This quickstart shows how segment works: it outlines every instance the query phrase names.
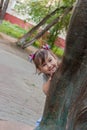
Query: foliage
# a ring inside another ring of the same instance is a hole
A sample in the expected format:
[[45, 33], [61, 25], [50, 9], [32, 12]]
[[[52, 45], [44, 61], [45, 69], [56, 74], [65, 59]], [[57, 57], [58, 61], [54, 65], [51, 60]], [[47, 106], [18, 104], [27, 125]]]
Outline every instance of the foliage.
[[[50, 30], [50, 35], [48, 39], [48, 43], [51, 45], [54, 45], [52, 44], [56, 41], [55, 40], [59, 34], [66, 32], [67, 32], [69, 23], [71, 16], [72, 12], [71, 10], [68, 14], [68, 15], [65, 16], [62, 20], [57, 23], [59, 24], [57, 24], [51, 29]], [[69, 0], [71, 1], [66, 0], [62, 0], [60, 4], [59, 8], [62, 6], [62, 7], [66, 7], [67, 8], [73, 6], [73, 5], [75, 1], [76, 0]], [[64, 10], [62, 9], [61, 8], [57, 13], [57, 15], [61, 15], [60, 16], [64, 14]]]
[[58, 47], [55, 45], [52, 47], [52, 50], [57, 56], [61, 58], [63, 55], [64, 54], [64, 50], [62, 48]]
[[[23, 3], [17, 2], [17, 4], [15, 6], [15, 10], [19, 13], [25, 15], [23, 14], [27, 14], [28, 15], [27, 19], [29, 22], [30, 19], [34, 21], [36, 23], [37, 23], [47, 15], [47, 14], [55, 9], [54, 6], [54, 5], [49, 4], [49, 0], [34, 0], [30, 1], [32, 0], [27, 0], [27, 1]], [[52, 3], [52, 0], [51, 1]]]
[[[30, 0], [26, 1], [26, 2], [22, 4], [16, 5], [16, 10], [21, 13], [21, 12], [23, 13], [27, 12], [25, 13], [28, 14], [29, 20], [32, 19], [35, 23], [39, 23], [44, 17], [53, 11], [57, 8], [58, 8], [58, 10], [55, 15], [53, 15], [47, 20], [45, 24], [41, 26], [43, 28], [49, 24], [57, 17], [61, 17], [64, 13], [65, 10], [63, 9], [67, 8], [72, 7], [75, 2], [75, 0], [31, 0], [33, 1]], [[48, 38], [48, 41], [47, 41], [52, 47], [54, 43], [56, 38], [57, 38], [58, 35], [62, 33], [67, 31], [70, 19], [72, 12], [71, 10], [65, 17], [58, 22], [59, 23], [54, 26], [49, 30], [50, 34]]]
[[16, 7], [15, 5], [15, 10], [19, 13], [24, 14], [22, 15], [27, 14], [30, 21], [30, 18], [32, 21], [32, 18], [34, 22], [37, 23], [41, 21], [45, 16], [57, 8], [59, 8], [59, 10], [56, 15], [57, 16], [52, 16], [51, 20], [55, 17], [62, 14], [61, 6], [65, 7], [69, 7], [72, 6], [75, 1], [76, 0], [31, 0], [33, 1], [29, 0], [27, 0], [23, 3], [17, 2]]

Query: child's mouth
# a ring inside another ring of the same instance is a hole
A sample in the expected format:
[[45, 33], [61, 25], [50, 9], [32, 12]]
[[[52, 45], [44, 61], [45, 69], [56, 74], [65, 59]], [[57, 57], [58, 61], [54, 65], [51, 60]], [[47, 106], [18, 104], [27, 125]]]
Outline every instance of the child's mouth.
[[54, 72], [56, 71], [56, 67], [54, 67], [49, 71]]

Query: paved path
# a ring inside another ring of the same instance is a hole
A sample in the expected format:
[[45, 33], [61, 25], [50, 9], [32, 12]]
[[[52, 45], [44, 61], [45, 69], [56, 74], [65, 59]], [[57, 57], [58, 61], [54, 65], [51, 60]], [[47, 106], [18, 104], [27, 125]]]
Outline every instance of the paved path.
[[26, 125], [22, 123], [15, 122], [9, 121], [11, 122], [7, 121], [0, 121], [0, 130], [33, 130], [34, 128], [28, 125]]
[[[42, 91], [42, 77], [35, 74], [35, 69], [33, 64], [28, 61], [28, 56], [27, 52], [25, 55], [25, 51], [20, 51], [20, 49], [18, 49], [5, 43], [4, 42], [2, 38], [0, 41], [0, 119], [3, 120], [11, 121], [15, 122], [19, 122], [35, 127], [35, 123], [38, 118], [41, 117], [41, 116], [43, 112], [45, 100], [45, 96]], [[0, 130], [8, 130], [8, 129], [0, 128]], [[13, 130], [15, 129], [10, 128], [9, 129], [9, 130]], [[22, 130], [28, 130], [26, 129], [28, 128], [24, 129]], [[8, 123], [7, 121], [7, 125], [8, 127]], [[4, 124], [6, 124], [5, 121]], [[18, 130], [16, 128], [15, 130]], [[17, 124], [16, 126], [18, 126]]]

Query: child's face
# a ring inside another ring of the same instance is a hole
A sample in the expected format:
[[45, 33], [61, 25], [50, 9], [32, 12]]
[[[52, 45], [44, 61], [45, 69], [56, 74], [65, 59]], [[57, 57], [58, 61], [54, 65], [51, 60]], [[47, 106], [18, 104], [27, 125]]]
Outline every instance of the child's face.
[[48, 57], [46, 58], [44, 63], [43, 64], [39, 66], [39, 69], [42, 73], [51, 75], [51, 77], [53, 73], [57, 70], [58, 66], [58, 62], [57, 58], [56, 58], [49, 53], [48, 52]]

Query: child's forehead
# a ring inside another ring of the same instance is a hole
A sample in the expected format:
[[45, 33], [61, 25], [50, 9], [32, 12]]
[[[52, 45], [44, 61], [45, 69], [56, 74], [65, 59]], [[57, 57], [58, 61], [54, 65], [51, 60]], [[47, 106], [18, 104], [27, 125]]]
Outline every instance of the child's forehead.
[[54, 59], [54, 57], [49, 51], [47, 57], [48, 58], [53, 57]]
[[45, 62], [45, 60], [51, 57], [53, 57], [53, 56], [50, 51], [46, 50], [42, 50], [38, 52], [38, 54], [37, 52], [35, 57], [36, 61], [39, 61], [37, 62], [41, 63]]
[[45, 56], [44, 61], [45, 62], [50, 59], [52, 58], [53, 60], [54, 57], [49, 51], [48, 55]]

